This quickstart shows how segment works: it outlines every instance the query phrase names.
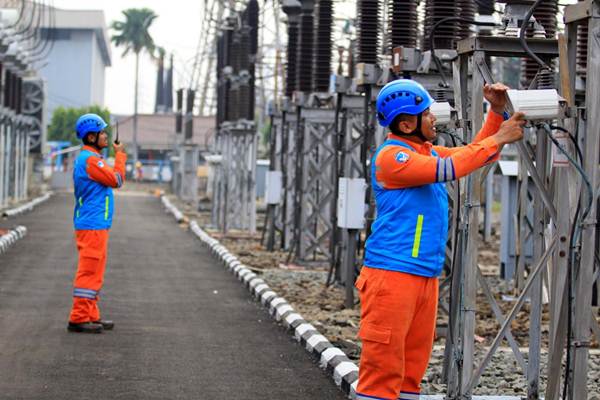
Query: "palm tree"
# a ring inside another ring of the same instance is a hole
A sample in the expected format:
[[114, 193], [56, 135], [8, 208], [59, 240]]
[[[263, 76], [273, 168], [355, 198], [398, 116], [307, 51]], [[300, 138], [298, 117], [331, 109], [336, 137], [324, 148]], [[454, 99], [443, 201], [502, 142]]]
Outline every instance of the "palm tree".
[[112, 21], [111, 28], [116, 32], [111, 38], [116, 47], [125, 47], [122, 56], [126, 56], [128, 53], [133, 52], [136, 58], [135, 65], [135, 80], [133, 130], [133, 145], [134, 169], [138, 161], [137, 130], [138, 96], [139, 55], [145, 49], [152, 57], [156, 47], [153, 39], [149, 32], [149, 29], [152, 23], [157, 17], [153, 10], [146, 8], [132, 8], [122, 11], [125, 21]]

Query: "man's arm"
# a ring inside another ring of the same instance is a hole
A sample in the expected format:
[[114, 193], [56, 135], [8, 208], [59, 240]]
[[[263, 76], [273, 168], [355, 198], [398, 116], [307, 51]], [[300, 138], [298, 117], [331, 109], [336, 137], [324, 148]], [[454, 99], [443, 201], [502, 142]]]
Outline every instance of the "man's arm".
[[86, 171], [91, 179], [106, 186], [114, 188], [120, 188], [125, 180], [125, 164], [127, 157], [125, 152], [115, 152], [115, 167], [112, 168], [106, 164], [106, 161], [99, 157], [94, 156], [90, 156], [87, 161]]
[[[486, 120], [483, 126], [471, 143], [477, 143], [497, 133], [501, 125], [504, 120], [504, 116], [495, 112], [490, 111], [487, 116]], [[448, 157], [455, 153], [459, 151], [464, 146], [455, 147], [433, 146], [434, 150], [442, 157]], [[499, 150], [494, 161], [496, 161], [500, 154]]]
[[434, 183], [444, 182], [458, 179], [493, 161], [501, 148], [505, 144], [515, 142], [523, 137], [524, 114], [517, 112], [508, 120], [503, 122], [497, 133], [478, 142], [457, 148], [455, 152], [447, 157], [437, 157], [430, 155], [425, 155], [414, 152], [399, 146], [388, 146], [381, 151], [375, 160], [376, 166], [376, 181], [387, 189], [396, 189], [419, 186]]
[[499, 145], [492, 136], [475, 143], [458, 148], [451, 156], [445, 158], [425, 155], [411, 151], [399, 146], [388, 146], [381, 151], [376, 160], [376, 177], [379, 184], [388, 189], [396, 189], [419, 186], [427, 184], [450, 181], [460, 178], [485, 165], [494, 159], [498, 151]]

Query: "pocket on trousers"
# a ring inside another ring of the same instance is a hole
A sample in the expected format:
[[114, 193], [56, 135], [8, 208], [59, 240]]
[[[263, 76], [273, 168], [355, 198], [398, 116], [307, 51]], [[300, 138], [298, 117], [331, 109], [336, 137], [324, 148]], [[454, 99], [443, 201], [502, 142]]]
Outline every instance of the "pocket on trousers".
[[382, 344], [389, 344], [391, 340], [391, 328], [387, 328], [372, 324], [363, 322], [360, 327], [358, 337], [365, 341], [370, 341]]
[[355, 283], [355, 287], [360, 291], [364, 291], [363, 290], [365, 287], [367, 279], [363, 273], [360, 273]]

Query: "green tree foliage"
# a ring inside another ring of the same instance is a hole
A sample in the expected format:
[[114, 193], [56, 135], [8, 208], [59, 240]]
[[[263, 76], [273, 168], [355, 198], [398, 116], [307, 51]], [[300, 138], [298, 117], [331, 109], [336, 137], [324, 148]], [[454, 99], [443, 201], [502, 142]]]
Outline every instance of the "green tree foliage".
[[142, 50], [146, 50], [152, 55], [156, 47], [153, 39], [149, 32], [150, 26], [157, 17], [153, 10], [146, 8], [132, 8], [122, 11], [125, 21], [112, 21], [111, 28], [116, 32], [111, 39], [117, 47], [124, 47], [123, 56], [126, 56], [129, 52], [133, 52], [137, 57]]
[[[69, 141], [74, 145], [82, 143], [77, 137], [75, 130], [75, 125], [78, 118], [82, 115], [88, 113], [94, 113], [100, 116], [110, 125], [110, 113], [108, 109], [94, 105], [93, 106], [78, 108], [69, 108], [59, 107], [54, 110], [49, 128], [48, 129], [48, 140], [53, 141]], [[106, 127], [106, 131], [111, 136], [111, 127]]]
[[139, 64], [139, 57], [141, 52], [145, 50], [153, 57], [157, 48], [152, 37], [148, 31], [153, 22], [158, 16], [150, 8], [131, 8], [122, 11], [125, 21], [113, 21], [110, 28], [116, 33], [112, 35], [111, 39], [115, 46], [123, 48], [123, 57], [132, 52], [135, 54], [134, 106], [133, 135], [133, 146], [134, 164], [137, 163], [138, 152], [137, 147], [137, 131]]

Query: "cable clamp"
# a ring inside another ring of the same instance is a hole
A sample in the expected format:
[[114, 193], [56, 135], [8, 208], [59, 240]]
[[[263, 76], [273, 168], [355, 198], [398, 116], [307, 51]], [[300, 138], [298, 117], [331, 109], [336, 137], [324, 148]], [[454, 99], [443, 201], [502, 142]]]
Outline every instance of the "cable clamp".
[[482, 207], [480, 203], [465, 203], [465, 207], [469, 209], [472, 208]]

